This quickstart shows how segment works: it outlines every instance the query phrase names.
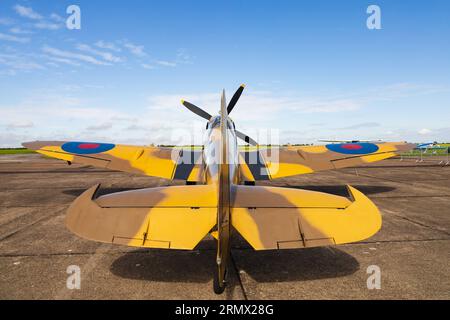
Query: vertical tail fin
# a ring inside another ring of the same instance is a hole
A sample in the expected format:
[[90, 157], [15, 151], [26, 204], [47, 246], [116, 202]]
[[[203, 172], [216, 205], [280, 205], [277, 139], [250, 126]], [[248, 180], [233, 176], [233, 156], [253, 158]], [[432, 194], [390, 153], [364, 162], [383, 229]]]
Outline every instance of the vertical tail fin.
[[[227, 119], [228, 115], [226, 99], [225, 94], [225, 90], [223, 90], [221, 98], [221, 108], [220, 110], [221, 116], [223, 120]], [[222, 122], [223, 124], [223, 121]]]
[[227, 118], [228, 116], [226, 99], [225, 94], [225, 90], [223, 90], [221, 98], [221, 106], [220, 113], [221, 117], [220, 128], [222, 136], [221, 143], [221, 158], [222, 164], [228, 163], [228, 159], [227, 158], [228, 154], [227, 143], [228, 145], [227, 136]]
[[230, 217], [230, 195], [231, 191], [230, 178], [230, 173], [228, 157], [228, 138], [227, 131], [228, 115], [225, 94], [225, 90], [222, 91], [221, 108], [220, 112], [221, 116], [221, 158], [221, 162], [219, 168], [219, 176], [218, 191], [219, 197], [217, 221], [218, 236], [216, 261], [217, 265], [217, 275], [215, 278], [215, 292], [219, 293], [223, 292], [225, 285], [225, 274], [228, 263], [230, 252], [230, 232], [231, 228]]

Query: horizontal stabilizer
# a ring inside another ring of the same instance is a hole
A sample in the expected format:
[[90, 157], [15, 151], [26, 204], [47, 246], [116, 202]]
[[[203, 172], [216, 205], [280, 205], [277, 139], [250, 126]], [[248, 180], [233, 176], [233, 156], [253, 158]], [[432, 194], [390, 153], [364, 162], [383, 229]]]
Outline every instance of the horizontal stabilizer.
[[348, 243], [362, 240], [371, 237], [381, 228], [381, 216], [376, 206], [364, 195], [353, 187], [348, 186], [351, 201], [344, 197], [313, 191], [273, 187], [251, 186], [235, 186], [232, 204], [231, 220], [234, 227], [249, 243], [256, 250], [281, 249], [301, 248]]
[[214, 188], [208, 185], [190, 186], [178, 186], [144, 189], [114, 193], [96, 198], [95, 195], [100, 185], [96, 185], [86, 191], [76, 199], [68, 209], [66, 220], [66, 226], [74, 233], [83, 238], [95, 241], [141, 247], [173, 249], [193, 249], [208, 233], [216, 225], [217, 213], [217, 193]]

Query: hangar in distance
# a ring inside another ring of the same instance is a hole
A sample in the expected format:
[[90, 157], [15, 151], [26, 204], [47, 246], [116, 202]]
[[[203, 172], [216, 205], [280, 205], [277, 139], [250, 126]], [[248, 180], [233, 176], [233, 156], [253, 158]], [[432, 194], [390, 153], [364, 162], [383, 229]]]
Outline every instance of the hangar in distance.
[[[224, 91], [222, 95], [220, 113], [213, 116], [190, 102], [182, 101], [185, 107], [207, 121], [204, 145], [198, 148], [188, 147], [171, 148], [148, 146], [135, 146], [105, 143], [69, 141], [37, 141], [22, 144], [44, 155], [67, 161], [138, 174], [186, 181], [186, 185], [138, 189], [97, 196], [100, 185], [93, 186], [77, 198], [67, 210], [66, 227], [80, 237], [95, 241], [139, 247], [192, 250], [206, 235], [211, 234], [217, 241], [216, 267], [214, 273], [214, 292], [222, 293], [226, 285], [226, 274], [230, 253], [230, 240], [235, 230], [256, 250], [276, 250], [335, 245], [359, 241], [370, 237], [380, 229], [382, 221], [379, 211], [373, 202], [355, 188], [348, 186], [348, 197], [307, 190], [256, 185], [255, 181], [268, 180], [320, 171], [356, 166], [389, 158], [399, 153], [413, 149], [416, 145], [403, 142], [364, 142], [356, 141], [313, 146], [258, 146], [257, 142], [237, 129], [230, 115], [244, 89], [242, 84], [227, 105]], [[237, 139], [242, 139], [252, 146], [240, 146]], [[277, 154], [276, 161], [267, 155]]]

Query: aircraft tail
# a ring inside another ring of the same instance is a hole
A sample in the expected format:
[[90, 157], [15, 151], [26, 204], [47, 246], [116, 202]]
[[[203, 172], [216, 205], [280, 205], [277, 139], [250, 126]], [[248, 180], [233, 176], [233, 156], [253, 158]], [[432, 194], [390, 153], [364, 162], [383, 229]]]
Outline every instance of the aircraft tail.
[[[223, 120], [227, 119], [228, 115], [226, 100], [225, 94], [225, 90], [223, 90], [221, 98], [221, 106], [220, 113]], [[222, 122], [223, 124], [223, 121]]]

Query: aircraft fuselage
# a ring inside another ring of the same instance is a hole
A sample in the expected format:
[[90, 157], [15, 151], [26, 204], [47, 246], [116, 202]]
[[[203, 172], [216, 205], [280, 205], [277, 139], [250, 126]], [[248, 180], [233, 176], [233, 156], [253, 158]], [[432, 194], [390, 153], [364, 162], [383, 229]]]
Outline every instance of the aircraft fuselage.
[[237, 140], [234, 123], [227, 115], [225, 96], [223, 93], [221, 103], [221, 114], [213, 117], [209, 120], [207, 126], [206, 139], [204, 147], [204, 160], [206, 172], [206, 183], [215, 186], [218, 200], [217, 207], [217, 254], [216, 259], [217, 267], [215, 279], [215, 288], [216, 292], [221, 292], [225, 286], [226, 270], [230, 253], [231, 222], [230, 220], [231, 214], [231, 199], [232, 185], [239, 183], [238, 166], [238, 151]]

